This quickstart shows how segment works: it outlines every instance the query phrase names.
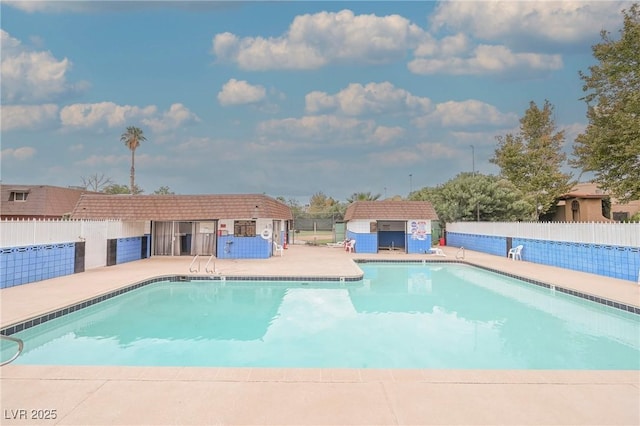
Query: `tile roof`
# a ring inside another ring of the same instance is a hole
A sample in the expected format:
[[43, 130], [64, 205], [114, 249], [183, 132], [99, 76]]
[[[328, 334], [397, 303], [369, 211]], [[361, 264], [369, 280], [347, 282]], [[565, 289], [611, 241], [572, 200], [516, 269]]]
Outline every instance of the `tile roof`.
[[72, 219], [91, 219], [98, 220], [107, 219], [168, 221], [197, 220], [267, 218], [289, 220], [293, 219], [291, 209], [287, 205], [267, 196], [258, 194], [233, 194], [231, 195], [110, 195], [106, 196], [86, 195], [81, 197], [71, 215]]
[[569, 193], [563, 194], [558, 197], [558, 199], [563, 200], [571, 199], [572, 198], [595, 199], [599, 199], [608, 198], [608, 195], [604, 194], [581, 193], [579, 192], [571, 192]]
[[427, 201], [356, 201], [348, 206], [343, 220], [347, 221], [355, 219], [396, 220], [406, 220], [419, 219], [438, 220], [438, 216], [431, 203]]
[[[24, 185], [0, 184], [0, 210], [3, 217], [23, 217], [36, 218], [40, 217], [53, 218], [60, 218], [66, 214], [71, 213], [82, 194], [98, 194], [93, 192], [82, 189], [60, 187], [45, 185]], [[26, 192], [27, 196], [25, 201], [10, 201], [11, 192]]]

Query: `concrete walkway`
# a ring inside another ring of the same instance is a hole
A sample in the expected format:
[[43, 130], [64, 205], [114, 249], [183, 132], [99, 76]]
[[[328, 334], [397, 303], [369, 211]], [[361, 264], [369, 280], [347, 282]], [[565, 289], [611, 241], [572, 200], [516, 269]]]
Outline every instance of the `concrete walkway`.
[[[153, 367], [79, 367], [9, 365], [1, 368], [1, 425], [58, 424], [62, 425], [251, 424], [364, 424], [529, 424], [640, 425], [640, 371], [462, 370], [308, 369]], [[159, 257], [1, 290], [0, 295], [2, 327], [159, 275], [187, 275], [191, 258], [163, 258]], [[409, 255], [398, 252], [370, 255], [352, 254], [326, 247], [291, 246], [282, 257], [260, 260], [216, 260], [216, 272], [222, 275], [265, 276], [315, 276], [358, 277], [362, 272], [351, 259], [438, 259], [432, 255]], [[640, 306], [640, 287], [635, 283], [466, 251], [465, 261], [632, 305]], [[457, 249], [445, 247], [446, 259], [454, 259]]]

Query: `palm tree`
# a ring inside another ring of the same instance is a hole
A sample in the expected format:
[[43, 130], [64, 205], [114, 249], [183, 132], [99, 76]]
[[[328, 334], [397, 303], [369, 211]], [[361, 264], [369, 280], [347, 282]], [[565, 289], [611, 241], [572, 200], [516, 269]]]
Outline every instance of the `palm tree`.
[[375, 201], [379, 199], [381, 195], [382, 194], [378, 194], [372, 195], [371, 192], [357, 192], [359, 193], [354, 193], [349, 197], [347, 198], [347, 202], [350, 203], [357, 201]]
[[135, 171], [135, 150], [139, 147], [141, 142], [146, 141], [146, 139], [141, 129], [133, 126], [126, 127], [126, 132], [122, 134], [120, 139], [131, 151], [131, 158], [130, 181], [130, 192], [132, 195], [135, 187], [134, 181]]

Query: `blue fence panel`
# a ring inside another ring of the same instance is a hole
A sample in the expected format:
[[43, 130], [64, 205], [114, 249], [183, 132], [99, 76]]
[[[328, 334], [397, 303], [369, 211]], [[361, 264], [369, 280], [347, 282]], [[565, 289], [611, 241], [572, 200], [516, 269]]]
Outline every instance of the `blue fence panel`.
[[[522, 259], [526, 261], [601, 275], [635, 282], [639, 279], [640, 269], [640, 249], [635, 247], [611, 246], [558, 241], [517, 238], [513, 238], [511, 246], [523, 245]], [[447, 233], [447, 245], [454, 246], [462, 246], [468, 249], [497, 255], [505, 256], [500, 250], [504, 237], [483, 236], [457, 233]]]
[[127, 238], [121, 238], [117, 239], [116, 260], [116, 264], [119, 264], [133, 261], [141, 259], [142, 239], [141, 237], [131, 237]]
[[456, 233], [447, 233], [447, 246], [464, 247], [471, 250], [483, 252], [500, 256], [506, 256], [506, 237], [477, 235]]
[[5, 248], [0, 249], [0, 264], [2, 268], [0, 272], [0, 288], [6, 288], [74, 273], [75, 249], [75, 243], [63, 243], [59, 244], [52, 244]]

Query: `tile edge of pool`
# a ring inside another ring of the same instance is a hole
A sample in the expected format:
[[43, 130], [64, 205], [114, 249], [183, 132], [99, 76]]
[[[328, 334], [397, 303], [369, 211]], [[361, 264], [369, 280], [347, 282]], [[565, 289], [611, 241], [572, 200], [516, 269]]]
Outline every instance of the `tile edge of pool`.
[[[345, 277], [327, 276], [301, 277], [281, 276], [199, 275], [169, 274], [146, 279], [102, 294], [88, 299], [23, 320], [18, 321], [0, 328], [0, 334], [8, 336], [65, 315], [153, 283], [164, 281], [176, 282], [209, 281], [286, 281], [336, 282], [340, 283], [357, 282], [363, 279], [363, 275]], [[374, 263], [398, 263], [431, 264], [444, 263], [465, 265], [485, 270], [522, 281], [531, 284], [553, 290], [636, 315], [640, 315], [640, 307], [618, 302], [598, 296], [551, 284], [488, 267], [464, 260], [457, 259], [409, 260], [394, 260], [354, 259], [355, 264]]]

